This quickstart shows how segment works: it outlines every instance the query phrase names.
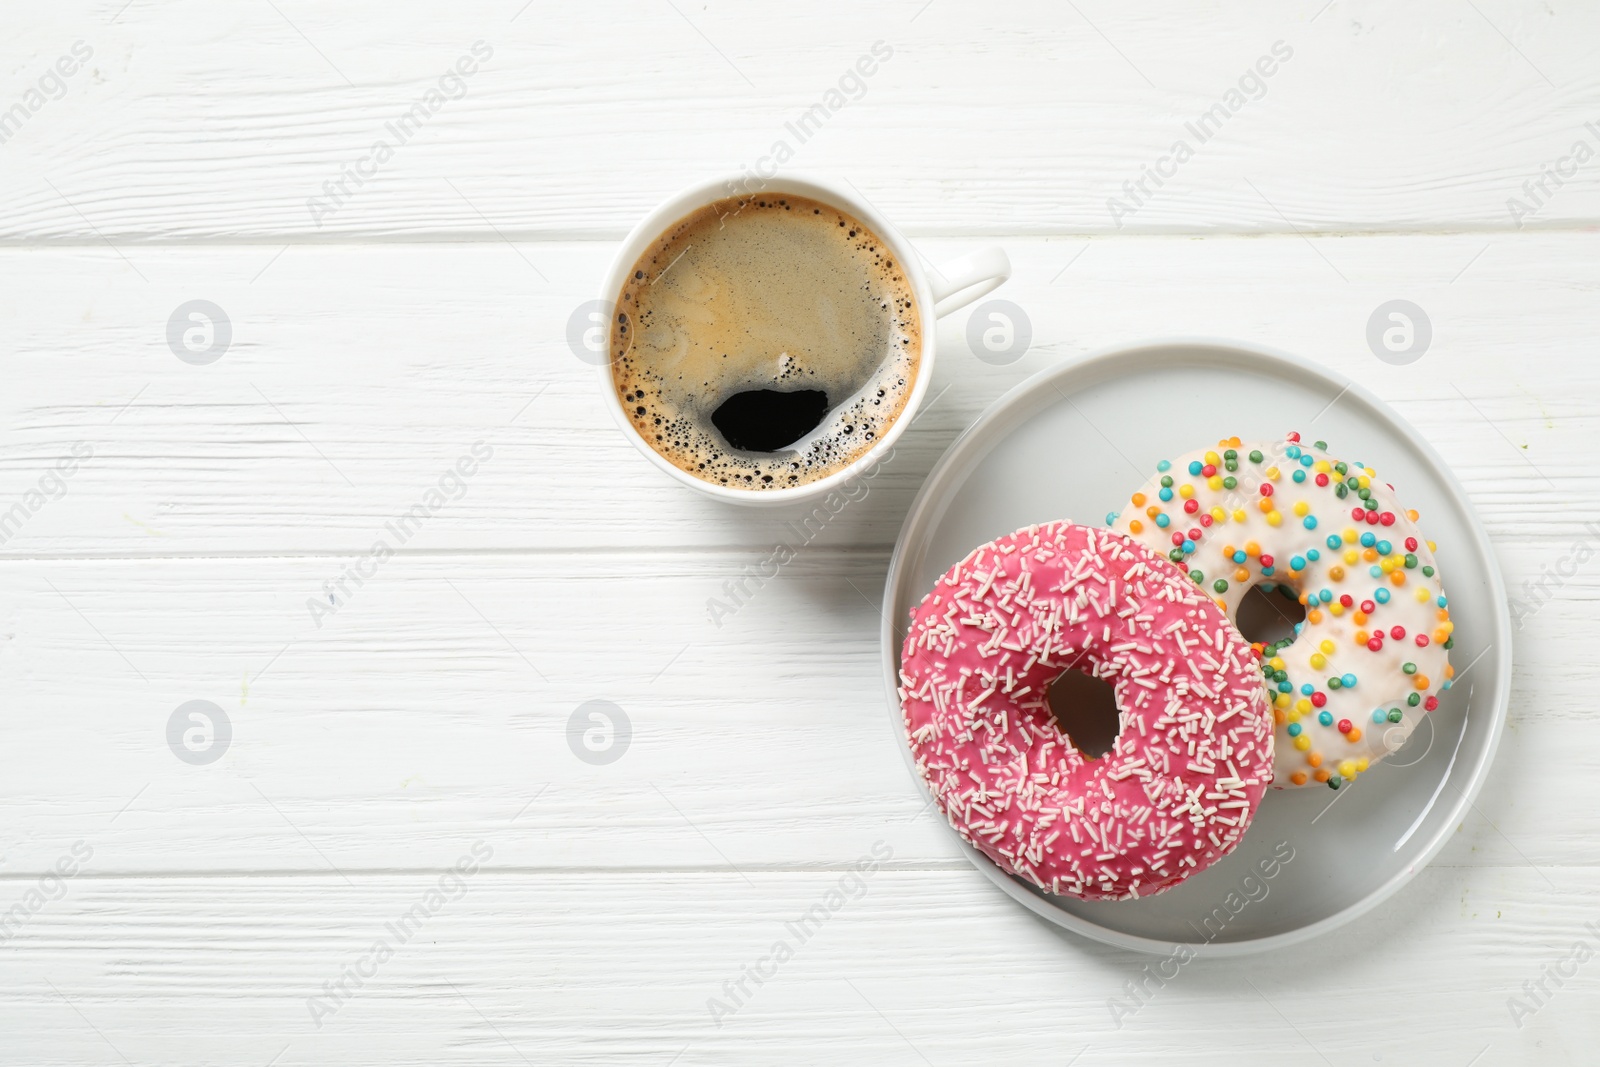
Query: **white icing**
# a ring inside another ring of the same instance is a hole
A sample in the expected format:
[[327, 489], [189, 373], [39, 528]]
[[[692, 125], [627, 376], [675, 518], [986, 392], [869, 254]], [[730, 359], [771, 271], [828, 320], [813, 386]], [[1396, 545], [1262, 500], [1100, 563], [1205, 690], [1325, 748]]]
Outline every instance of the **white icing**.
[[[1294, 787], [1293, 774], [1304, 771], [1306, 785], [1319, 785], [1307, 757], [1319, 753], [1322, 768], [1346, 782], [1393, 751], [1417, 727], [1428, 701], [1448, 683], [1448, 652], [1436, 637], [1449, 618], [1440, 619], [1442, 588], [1432, 548], [1389, 486], [1368, 469], [1351, 463], [1345, 476], [1330, 468], [1326, 487], [1315, 484], [1320, 464], [1333, 468], [1336, 458], [1310, 444], [1288, 440], [1271, 443], [1224, 443], [1177, 457], [1140, 490], [1146, 499], [1142, 507], [1128, 503], [1112, 525], [1167, 555], [1175, 547], [1171, 535], [1200, 529], [1201, 538], [1179, 566], [1203, 573], [1203, 589], [1218, 600], [1234, 623], [1245, 592], [1264, 582], [1287, 585], [1300, 595], [1331, 591], [1333, 603], [1321, 605], [1316, 623], [1309, 616], [1295, 642], [1277, 653], [1292, 692], [1282, 695], [1273, 681], [1267, 684], [1284, 721], [1277, 726], [1274, 786]], [[1371, 509], [1394, 515], [1392, 526], [1354, 520], [1351, 511], [1363, 502], [1352, 488], [1342, 500], [1336, 494], [1335, 483], [1351, 475], [1368, 477]], [[1387, 573], [1372, 577], [1369, 569], [1384, 562], [1368, 560], [1359, 537], [1370, 532], [1378, 542], [1390, 542], [1389, 558], [1406, 579], [1396, 586]], [[1237, 482], [1232, 490], [1189, 472], [1190, 462], [1205, 462], [1209, 452], [1222, 458], [1229, 447], [1237, 453], [1237, 471], [1217, 463], [1216, 480], [1232, 476]], [[1236, 564], [1223, 549], [1242, 550], [1251, 541], [1273, 560], [1271, 576], [1264, 576], [1259, 557]], [[1274, 528], [1260, 507], [1262, 483], [1273, 486], [1272, 501], [1282, 523]], [[1379, 652], [1355, 640], [1358, 630], [1385, 635]], [[1324, 707], [1315, 707], [1301, 690], [1308, 683], [1327, 698]], [[1355, 688], [1330, 689], [1328, 678], [1356, 675]], [[1191, 485], [1199, 510], [1187, 514], [1181, 489]], [[1400, 722], [1374, 722], [1374, 711], [1400, 710]], [[1311, 747], [1302, 750], [1287, 730], [1296, 721]], [[1159, 499], [1163, 473], [1173, 478], [1171, 501]], [[1198, 517], [1217, 508], [1225, 517], [1202, 527]], [[1308, 530], [1295, 507], [1303, 503], [1317, 524]], [[1361, 733], [1355, 742], [1337, 728], [1346, 719]], [[1172, 522], [1162, 529], [1147, 511], [1154, 506]], [[1290, 455], [1291, 448], [1313, 458], [1309, 468]], [[1375, 610], [1358, 623], [1362, 602], [1371, 602]], [[1344, 594], [1352, 596], [1353, 607], [1333, 609]], [[1290, 570], [1295, 555], [1307, 560], [1303, 570]], [[1327, 547], [1329, 534], [1342, 538], [1338, 550]], [[1307, 471], [1303, 483], [1291, 480], [1295, 469]], [[1220, 594], [1212, 585], [1219, 577], [1229, 584]], [[1260, 464], [1249, 461], [1253, 449], [1264, 455]], [[1387, 604], [1378, 601], [1379, 588], [1391, 595]], [[1356, 532], [1354, 544], [1343, 540], [1347, 529]], [[1426, 647], [1415, 644], [1418, 633], [1429, 638]], [[1331, 576], [1335, 566], [1345, 571], [1342, 580]], [[1322, 711], [1331, 714], [1331, 725], [1320, 722]], [[1414, 692], [1421, 698], [1414, 707], [1406, 700]], [[1324, 656], [1322, 666], [1313, 666], [1312, 655]], [[1279, 470], [1276, 480], [1266, 477], [1270, 467]], [[1404, 673], [1405, 663], [1415, 664], [1415, 674]], [[1391, 637], [1394, 627], [1403, 627], [1403, 637]], [[1408, 550], [1416, 566], [1403, 566]], [[1416, 539], [1416, 549], [1407, 549], [1407, 537]]]

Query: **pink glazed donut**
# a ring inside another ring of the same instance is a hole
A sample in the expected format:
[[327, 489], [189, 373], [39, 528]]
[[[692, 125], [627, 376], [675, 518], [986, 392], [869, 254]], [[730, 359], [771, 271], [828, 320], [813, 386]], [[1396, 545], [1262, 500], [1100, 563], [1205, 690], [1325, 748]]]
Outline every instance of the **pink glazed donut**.
[[[1050, 892], [1085, 899], [1128, 899], [1163, 892], [1227, 854], [1240, 841], [1273, 774], [1273, 722], [1253, 651], [1215, 604], [1176, 566], [1124, 534], [1057, 521], [1024, 529], [982, 546], [947, 572], [914, 612], [903, 648], [899, 693], [908, 737], [919, 773], [957, 832], [1002, 868]], [[1110, 753], [1089, 759], [1061, 732], [1047, 704], [1048, 685], [1072, 667], [1112, 683], [1120, 715], [1120, 732]]]

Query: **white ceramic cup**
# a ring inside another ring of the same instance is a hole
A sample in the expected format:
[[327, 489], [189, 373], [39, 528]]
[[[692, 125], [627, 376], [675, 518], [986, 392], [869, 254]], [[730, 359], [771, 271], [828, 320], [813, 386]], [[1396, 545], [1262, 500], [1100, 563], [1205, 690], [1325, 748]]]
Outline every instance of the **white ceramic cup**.
[[904, 269], [915, 296], [921, 339], [917, 376], [903, 410], [870, 450], [842, 469], [807, 484], [777, 489], [737, 489], [703, 480], [669, 462], [642, 437], [626, 413], [616, 389], [609, 360], [602, 359], [598, 370], [606, 403], [624, 433], [651, 462], [681, 483], [714, 497], [739, 504], [780, 505], [815, 498], [860, 475], [886, 454], [914, 417], [931, 382], [936, 344], [935, 320], [991, 292], [1011, 276], [1007, 254], [998, 247], [983, 248], [936, 268], [927, 266], [899, 232], [869, 204], [855, 194], [817, 179], [790, 176], [766, 179], [752, 192], [745, 178], [710, 180], [690, 187], [667, 199], [638, 223], [619, 247], [605, 276], [599, 301], [614, 314], [622, 288], [643, 252], [678, 221], [708, 204], [736, 195], [755, 196], [795, 195], [807, 197], [840, 209], [865, 223], [887, 246]]

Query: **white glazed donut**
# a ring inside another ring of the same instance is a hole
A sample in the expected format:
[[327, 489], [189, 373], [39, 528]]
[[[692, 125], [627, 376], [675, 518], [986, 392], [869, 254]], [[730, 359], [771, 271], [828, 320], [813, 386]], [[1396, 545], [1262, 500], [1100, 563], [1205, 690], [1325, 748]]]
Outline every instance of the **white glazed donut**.
[[1334, 459], [1323, 442], [1303, 446], [1297, 433], [1279, 442], [1243, 445], [1237, 437], [1159, 464], [1157, 475], [1130, 498], [1132, 506], [1107, 518], [1112, 527], [1138, 538], [1180, 565], [1237, 623], [1239, 603], [1253, 586], [1282, 587], [1307, 608], [1292, 637], [1272, 645], [1255, 644], [1277, 722], [1274, 787], [1323, 783], [1337, 790], [1400, 745], [1454, 675], [1448, 660], [1453, 628], [1433, 553], [1436, 546], [1416, 528], [1417, 512], [1406, 510], [1371, 468]]

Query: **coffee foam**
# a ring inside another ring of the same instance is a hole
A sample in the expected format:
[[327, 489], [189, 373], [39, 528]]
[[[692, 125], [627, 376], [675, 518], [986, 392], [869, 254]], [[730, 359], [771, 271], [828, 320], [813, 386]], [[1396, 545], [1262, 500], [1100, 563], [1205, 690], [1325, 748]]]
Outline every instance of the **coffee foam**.
[[[712, 483], [752, 490], [790, 487], [813, 482], [848, 466], [872, 448], [905, 409], [920, 363], [921, 328], [911, 283], [882, 240], [855, 218], [831, 206], [799, 196], [757, 196], [719, 200], [678, 221], [640, 256], [619, 297], [610, 337], [613, 380], [629, 420], [658, 453], [686, 472]], [[735, 393], [759, 389], [825, 391], [829, 409], [818, 426], [782, 452], [758, 453], [734, 449], [712, 424], [712, 413]]]

